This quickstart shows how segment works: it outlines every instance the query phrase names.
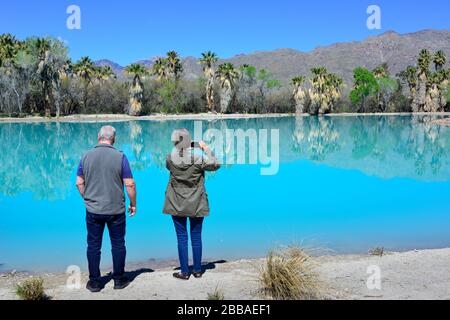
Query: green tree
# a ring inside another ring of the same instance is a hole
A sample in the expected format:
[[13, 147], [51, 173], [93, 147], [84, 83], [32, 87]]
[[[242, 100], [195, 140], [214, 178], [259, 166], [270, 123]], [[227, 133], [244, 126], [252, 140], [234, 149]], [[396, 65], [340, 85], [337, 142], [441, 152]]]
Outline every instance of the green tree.
[[255, 106], [255, 113], [259, 113], [262, 111], [264, 112], [265, 108], [266, 94], [269, 91], [280, 87], [281, 85], [280, 81], [274, 78], [272, 74], [265, 69], [260, 69], [258, 73], [256, 78], [257, 82], [258, 93], [258, 102]]
[[389, 72], [387, 63], [385, 63], [375, 68], [372, 72], [378, 84], [379, 88], [378, 92], [376, 94], [376, 103], [380, 112], [386, 112], [389, 104], [390, 100], [398, 88], [398, 81], [390, 77], [390, 73]]
[[365, 112], [366, 106], [366, 102], [367, 98], [376, 94], [379, 90], [379, 86], [373, 73], [365, 68], [359, 67], [354, 70], [354, 82], [353, 89], [350, 93], [350, 98], [353, 104], [360, 106], [358, 112]]

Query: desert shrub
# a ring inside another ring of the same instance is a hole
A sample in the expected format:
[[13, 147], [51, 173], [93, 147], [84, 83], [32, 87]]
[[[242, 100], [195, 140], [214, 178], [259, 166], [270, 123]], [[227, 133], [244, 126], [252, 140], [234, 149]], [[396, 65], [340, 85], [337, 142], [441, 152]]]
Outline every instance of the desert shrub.
[[314, 264], [308, 254], [302, 249], [294, 247], [289, 247], [269, 252], [264, 264], [260, 269], [259, 276], [259, 280], [263, 293], [274, 299], [281, 300], [301, 300], [318, 299], [320, 295], [320, 282], [318, 276], [314, 270]]
[[378, 256], [383, 256], [384, 252], [384, 248], [382, 247], [376, 247], [374, 248], [373, 248], [368, 251], [369, 255]]
[[223, 291], [216, 287], [214, 291], [212, 293], [208, 293], [207, 296], [207, 300], [224, 300], [224, 295]]
[[46, 300], [47, 296], [44, 289], [43, 282], [44, 282], [42, 278], [37, 278], [33, 277], [24, 281], [21, 283], [17, 284], [16, 289], [16, 293], [21, 299], [26, 300]]

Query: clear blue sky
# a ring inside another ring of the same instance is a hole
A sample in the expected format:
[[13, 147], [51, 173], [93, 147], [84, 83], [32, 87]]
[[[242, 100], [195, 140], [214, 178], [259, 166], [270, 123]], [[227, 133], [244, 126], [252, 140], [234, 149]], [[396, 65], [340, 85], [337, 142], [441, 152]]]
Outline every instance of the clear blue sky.
[[[0, 6], [0, 33], [9, 32], [22, 39], [32, 35], [43, 36], [50, 35], [64, 39], [70, 48], [70, 55], [74, 60], [86, 54], [95, 59], [107, 58], [124, 65], [139, 60], [165, 54], [169, 50], [176, 50], [183, 56], [199, 56], [202, 51], [213, 50], [222, 57], [229, 57], [236, 54], [281, 48], [291, 48], [307, 51], [319, 46], [337, 42], [358, 40], [390, 30], [405, 33], [431, 28], [438, 29], [450, 29], [450, 0], [411, 1], [401, 0], [353, 0], [331, 1], [274, 0], [270, 1], [242, 0], [215, 1], [175, 0], [170, 1], [138, 0], [117, 1], [109, 0], [51, 0], [29, 1], [19, 0], [9, 1], [3, 0]], [[369, 30], [366, 26], [367, 15], [366, 10], [371, 3], [381, 7], [382, 30]], [[69, 30], [66, 26], [67, 15], [66, 10], [71, 3], [81, 7], [81, 30]]]

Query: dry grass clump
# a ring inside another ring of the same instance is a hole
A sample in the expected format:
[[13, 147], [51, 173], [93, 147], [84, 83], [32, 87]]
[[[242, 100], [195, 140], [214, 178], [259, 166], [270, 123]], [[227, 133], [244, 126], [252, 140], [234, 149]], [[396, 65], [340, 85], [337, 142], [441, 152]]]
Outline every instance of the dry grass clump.
[[207, 295], [207, 300], [224, 300], [224, 294], [222, 290], [218, 289], [218, 287], [216, 287], [214, 291], [215, 292], [209, 293]]
[[16, 293], [21, 299], [26, 300], [47, 300], [48, 297], [45, 293], [43, 282], [44, 282], [42, 278], [33, 277], [24, 281], [21, 283], [17, 284], [16, 289]]
[[312, 261], [310, 256], [306, 252], [300, 248], [294, 247], [288, 247], [269, 252], [264, 265], [260, 268], [259, 277], [260, 284], [264, 293], [274, 299], [281, 300], [303, 300], [318, 299], [320, 295], [321, 287], [320, 281], [318, 275], [314, 270], [315, 265]]
[[368, 251], [369, 255], [378, 256], [382, 257], [385, 252], [384, 251], [384, 247], [376, 247], [372, 249], [371, 249]]

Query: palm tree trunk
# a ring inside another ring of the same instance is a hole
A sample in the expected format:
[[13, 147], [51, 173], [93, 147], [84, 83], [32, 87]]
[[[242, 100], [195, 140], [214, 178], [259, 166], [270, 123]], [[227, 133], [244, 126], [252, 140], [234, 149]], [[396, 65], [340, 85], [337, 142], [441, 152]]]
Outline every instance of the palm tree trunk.
[[226, 87], [222, 89], [220, 105], [221, 107], [221, 113], [226, 113], [228, 109], [231, 99], [231, 89]]
[[84, 86], [83, 103], [83, 113], [86, 114], [87, 112], [87, 108], [88, 92], [88, 84], [85, 80]]
[[45, 117], [51, 118], [51, 112], [49, 103], [48, 98], [49, 100], [48, 93], [47, 85], [44, 81], [43, 84], [43, 99], [44, 107]]
[[210, 77], [207, 82], [206, 87], [206, 92], [207, 106], [210, 112], [214, 111], [214, 100], [213, 81], [211, 77]]
[[361, 102], [360, 106], [359, 113], [363, 113], [365, 109], [365, 96], [363, 96]]

